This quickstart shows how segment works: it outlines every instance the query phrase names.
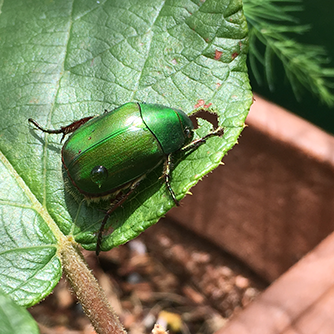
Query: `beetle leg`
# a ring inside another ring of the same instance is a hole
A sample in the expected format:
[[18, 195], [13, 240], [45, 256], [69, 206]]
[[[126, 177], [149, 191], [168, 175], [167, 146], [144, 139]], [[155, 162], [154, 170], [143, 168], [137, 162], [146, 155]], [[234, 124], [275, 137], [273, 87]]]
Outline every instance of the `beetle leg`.
[[[164, 163], [164, 171], [162, 177], [164, 177], [167, 188], [170, 193], [173, 200], [176, 206], [180, 206], [179, 202], [176, 198], [176, 196], [170, 184], [170, 179], [172, 158], [172, 154], [168, 154], [166, 159]], [[187, 145], [180, 150], [184, 152], [195, 149], [206, 142], [207, 139], [214, 136], [220, 136], [224, 133], [222, 128], [217, 128], [203, 137], [193, 141]]]
[[101, 246], [102, 238], [104, 229], [107, 222], [110, 216], [118, 207], [122, 205], [133, 192], [139, 185], [143, 177], [141, 177], [131, 184], [131, 185], [128, 191], [124, 194], [125, 193], [120, 193], [112, 202], [103, 219], [98, 232], [96, 248], [96, 255], [98, 256], [101, 250], [100, 248]]
[[62, 127], [59, 129], [46, 129], [41, 127], [36, 121], [31, 118], [28, 119], [28, 121], [34, 125], [37, 128], [42, 131], [46, 133], [53, 134], [58, 134], [62, 133], [63, 135], [61, 141], [62, 142], [66, 135], [73, 132], [79, 128], [80, 126], [84, 124], [92, 118], [95, 116], [89, 116], [73, 122], [67, 126], [63, 127]]
[[165, 183], [170, 194], [176, 206], [179, 206], [179, 202], [176, 198], [176, 196], [170, 184], [171, 165], [172, 154], [168, 154], [166, 159], [164, 163], [164, 167], [163, 176], [165, 180]]
[[209, 133], [205, 136], [201, 138], [195, 140], [190, 143], [182, 148], [181, 147], [181, 151], [185, 152], [191, 150], [198, 148], [201, 145], [205, 143], [208, 138], [215, 136], [219, 136], [223, 135], [223, 129], [219, 127], [219, 128], [216, 129]]

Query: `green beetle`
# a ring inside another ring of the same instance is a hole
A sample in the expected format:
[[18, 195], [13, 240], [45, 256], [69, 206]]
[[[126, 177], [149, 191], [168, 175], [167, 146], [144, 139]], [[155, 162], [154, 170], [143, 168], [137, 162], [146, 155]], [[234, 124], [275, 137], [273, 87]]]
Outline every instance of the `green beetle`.
[[203, 138], [192, 141], [194, 127], [192, 121], [183, 111], [155, 104], [138, 103], [130, 102], [102, 115], [83, 118], [57, 130], [50, 130], [40, 127], [38, 123], [32, 119], [28, 120], [36, 127], [44, 132], [53, 134], [62, 133], [64, 140], [65, 135], [72, 133], [63, 146], [62, 151], [62, 161], [69, 178], [75, 187], [89, 199], [112, 196], [113, 200], [101, 224], [98, 234], [96, 253], [99, 254], [104, 227], [112, 212], [126, 200], [148, 173], [160, 164], [164, 163], [164, 170], [163, 175], [168, 190], [175, 204], [180, 205], [170, 185], [171, 161], [171, 155], [179, 150], [186, 151], [198, 147], [210, 136], [221, 135], [222, 131], [219, 127]]

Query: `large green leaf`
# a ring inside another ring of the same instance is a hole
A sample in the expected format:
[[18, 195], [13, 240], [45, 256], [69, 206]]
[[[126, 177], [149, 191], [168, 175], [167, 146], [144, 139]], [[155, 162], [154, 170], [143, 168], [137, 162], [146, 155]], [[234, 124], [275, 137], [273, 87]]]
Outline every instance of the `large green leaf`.
[[[219, 123], [224, 129], [223, 137], [212, 137], [198, 149], [187, 156], [177, 155], [174, 159], [175, 167], [172, 172], [172, 186], [179, 200], [207, 173], [217, 166], [226, 152], [236, 143], [252, 100], [245, 62], [248, 45], [246, 22], [242, 12], [242, 0], [189, 0], [173, 1], [147, 0], [89, 1], [3, 0], [0, 17], [0, 118], [0, 231], [1, 235], [0, 254], [0, 287], [22, 305], [32, 305], [49, 293], [61, 277], [60, 249], [65, 240], [74, 240], [87, 249], [95, 249], [97, 232], [104, 214], [100, 209], [107, 207], [108, 203], [88, 204], [68, 183], [62, 171], [60, 136], [41, 133], [28, 125], [27, 119], [31, 117], [47, 128], [58, 128], [82, 117], [102, 113], [104, 109], [111, 109], [129, 101], [142, 101], [175, 107], [191, 114], [203, 100], [219, 115]], [[115, 231], [103, 240], [102, 249], [106, 250], [130, 240], [157, 221], [174, 205], [161, 177], [162, 166], [150, 173], [130, 199], [112, 215], [109, 221]], [[203, 123], [196, 136], [202, 135], [210, 131], [209, 123]]]
[[37, 324], [27, 310], [17, 304], [7, 296], [0, 290], [0, 320], [1, 328], [0, 330], [1, 334], [37, 334], [41, 332], [39, 332]]

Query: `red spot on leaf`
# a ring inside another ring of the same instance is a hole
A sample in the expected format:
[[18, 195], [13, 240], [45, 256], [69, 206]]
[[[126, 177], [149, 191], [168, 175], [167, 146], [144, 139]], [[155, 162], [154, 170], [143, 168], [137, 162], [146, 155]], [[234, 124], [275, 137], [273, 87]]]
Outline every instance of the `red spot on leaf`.
[[200, 99], [199, 101], [198, 99], [196, 106], [195, 104], [194, 109], [196, 109], [203, 106], [205, 103], [206, 102], [202, 99]]
[[233, 55], [231, 56], [233, 61], [239, 54], [240, 53], [235, 52], [231, 54]]
[[207, 109], [213, 104], [211, 103], [205, 104], [205, 101], [203, 99], [199, 99], [201, 100], [198, 100], [196, 106], [195, 104], [194, 109], [203, 108], [203, 109]]
[[215, 49], [215, 54], [214, 58], [215, 60], [219, 60], [221, 57], [223, 53], [222, 51], [216, 50]]

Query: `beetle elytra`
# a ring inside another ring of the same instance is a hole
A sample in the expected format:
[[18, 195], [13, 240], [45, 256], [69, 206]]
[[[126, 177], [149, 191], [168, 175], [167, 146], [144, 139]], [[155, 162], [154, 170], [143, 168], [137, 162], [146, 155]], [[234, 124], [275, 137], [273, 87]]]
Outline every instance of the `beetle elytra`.
[[77, 189], [88, 198], [99, 198], [112, 195], [113, 200], [102, 221], [97, 238], [96, 253], [99, 254], [105, 225], [113, 211], [125, 202], [128, 197], [132, 194], [146, 175], [159, 165], [164, 164], [163, 176], [166, 186], [175, 204], [180, 205], [170, 184], [172, 153], [192, 150], [205, 143], [207, 138], [222, 135], [222, 129], [218, 128], [210, 132], [202, 138], [193, 140], [194, 127], [190, 118], [183, 111], [160, 105], [130, 102], [99, 116], [92, 116], [81, 119], [59, 129], [53, 130], [43, 128], [34, 120], [30, 118], [29, 122], [41, 131], [51, 134], [63, 134], [62, 141], [67, 134], [71, 134], [64, 144], [62, 150], [62, 162], [69, 178]]

